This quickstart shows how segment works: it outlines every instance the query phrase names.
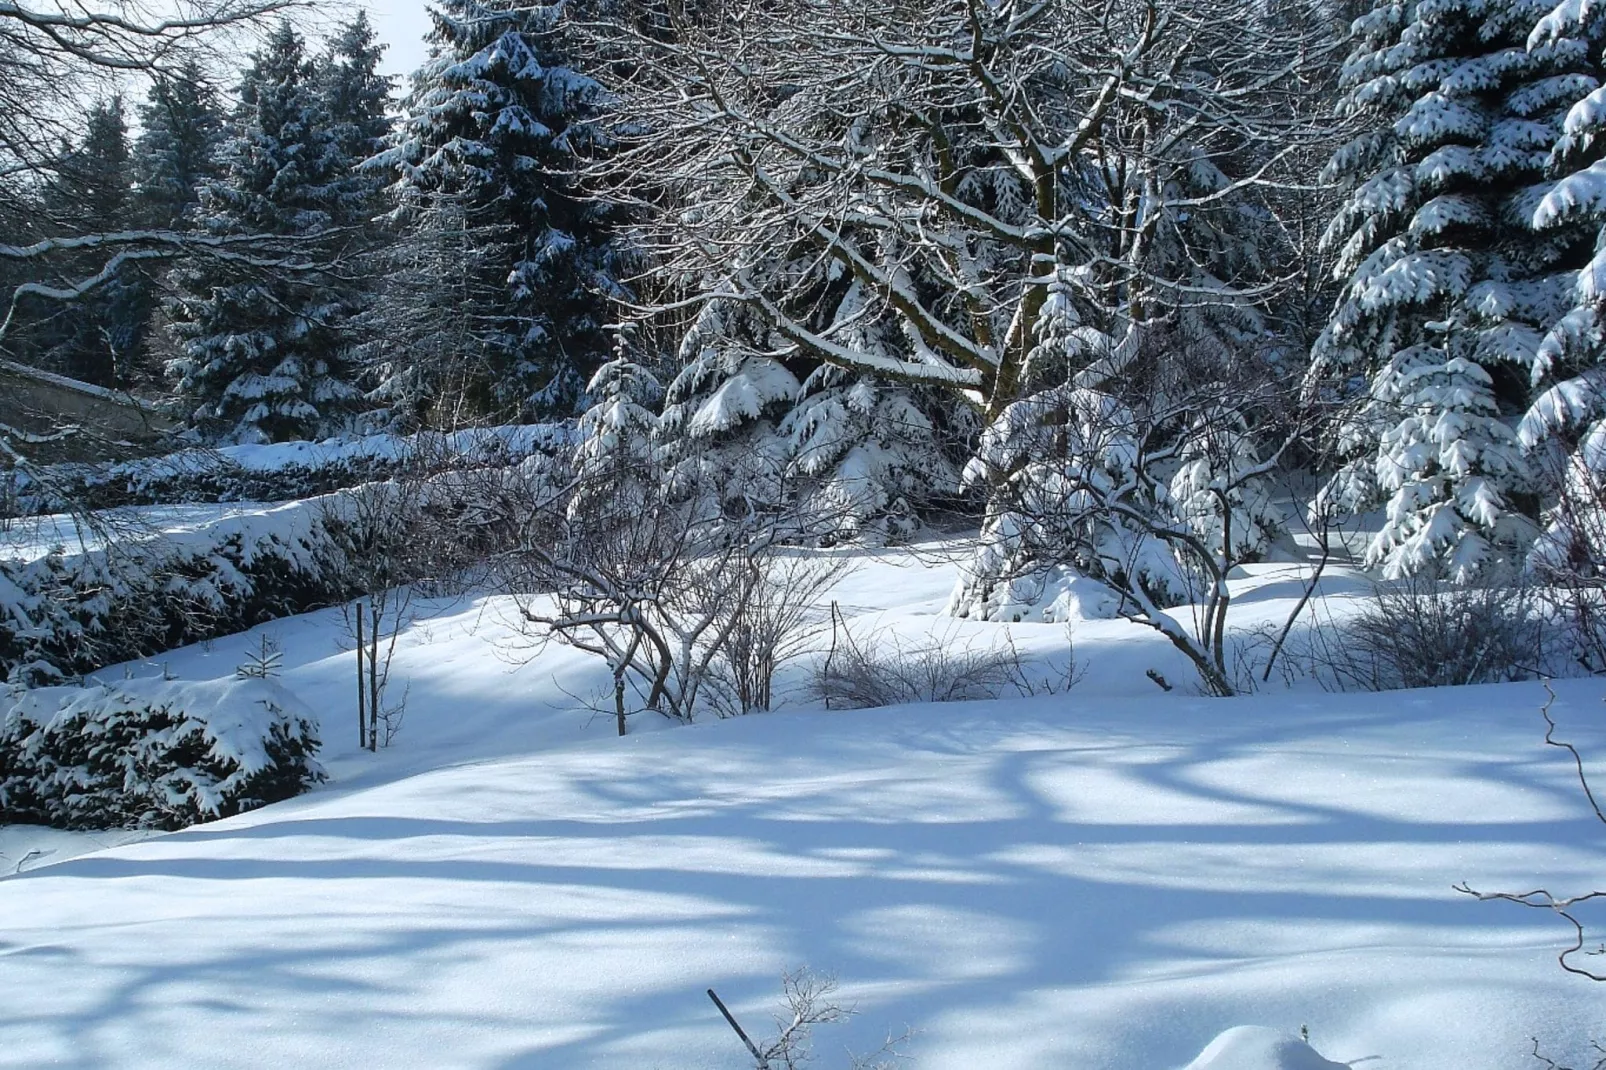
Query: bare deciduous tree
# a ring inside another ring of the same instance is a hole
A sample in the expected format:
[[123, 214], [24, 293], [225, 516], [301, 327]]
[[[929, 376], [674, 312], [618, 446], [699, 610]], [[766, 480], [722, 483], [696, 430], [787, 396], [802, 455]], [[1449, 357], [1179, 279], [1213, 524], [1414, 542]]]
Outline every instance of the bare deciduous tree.
[[[687, 338], [733, 334], [757, 356], [818, 362], [940, 391], [976, 409], [995, 438], [1032, 438], [1032, 448], [1007, 461], [983, 456], [973, 481], [988, 494], [990, 517], [1022, 516], [1030, 496], [1059, 519], [1038, 529], [1061, 537], [1099, 516], [1137, 534], [1122, 546], [1077, 541], [1044, 547], [1048, 557], [1114, 580], [1132, 618], [1161, 631], [1190, 657], [1211, 693], [1233, 693], [1225, 659], [1226, 573], [1259, 548], [1254, 532], [1232, 527], [1295, 435], [1265, 418], [1281, 395], [1271, 339], [1298, 334], [1273, 322], [1275, 297], [1306, 284], [1303, 230], [1286, 218], [1305, 154], [1323, 138], [1306, 84], [1333, 45], [1288, 12], [1242, 0], [1121, 0], [1091, 5], [1064, 0], [784, 0], [729, 8], [717, 19], [671, 19], [669, 31], [596, 31], [633, 58], [610, 75], [624, 118], [616, 152], [597, 171], [615, 195], [635, 200], [650, 263], [678, 285], [645, 315], [701, 311]], [[1128, 554], [1159, 545], [1200, 605], [1191, 631], [1163, 612], [1181, 598], [1161, 597]], [[1024, 491], [1022, 468], [1048, 457], [1053, 487]], [[1180, 472], [1197, 483], [1185, 502], [1167, 489]]]
[[[952, 390], [994, 415], [1017, 399], [1038, 341], [1040, 314], [1056, 272], [1070, 268], [1088, 324], [1118, 340], [1179, 314], [1255, 305], [1275, 287], [1278, 272], [1233, 259], [1217, 238], [1227, 210], [1262, 191], [1296, 184], [1284, 165], [1313, 136], [1299, 78], [1321, 47], [1247, 0], [1127, 0], [1091, 5], [1063, 0], [867, 0], [786, 0], [760, 5], [731, 5], [720, 18], [671, 18], [672, 32], [596, 28], [633, 61], [615, 67], [611, 85], [623, 114], [618, 149], [601, 169], [615, 194], [636, 201], [650, 260], [666, 278], [702, 280], [705, 288], [684, 301], [741, 308], [761, 318], [784, 349], [849, 368]], [[893, 348], [860, 344], [868, 321], [884, 322], [900, 340]], [[1088, 374], [1115, 375], [1131, 345], [1121, 345]]]

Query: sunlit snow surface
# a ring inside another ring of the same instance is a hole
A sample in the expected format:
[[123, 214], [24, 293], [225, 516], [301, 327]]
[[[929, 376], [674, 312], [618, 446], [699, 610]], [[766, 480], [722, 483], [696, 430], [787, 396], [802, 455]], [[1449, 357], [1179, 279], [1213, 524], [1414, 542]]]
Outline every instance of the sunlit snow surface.
[[273, 503], [203, 503], [111, 509], [97, 513], [97, 528], [91, 529], [80, 525], [72, 516], [61, 514], [6, 519], [0, 526], [0, 557], [28, 561], [45, 556], [58, 548], [68, 555], [103, 549], [107, 543], [144, 542], [163, 536], [180, 538], [225, 520], [261, 515], [276, 508]]
[[[158, 659], [184, 680], [228, 676], [265, 631], [285, 649], [284, 682], [323, 715], [331, 785], [252, 814], [26, 871], [0, 886], [0, 1064], [22, 1066], [743, 1068], [744, 1054], [703, 993], [714, 986], [752, 1033], [766, 1030], [783, 971], [805, 964], [836, 974], [859, 1016], [818, 1033], [819, 1066], [845, 1067], [844, 1046], [866, 1051], [909, 1026], [914, 1070], [1065, 1068], [1288, 1070], [1352, 1063], [1364, 1070], [1489, 1070], [1526, 1065], [1533, 1035], [1555, 1059], [1580, 1058], [1600, 1020], [1601, 990], [1555, 965], [1570, 932], [1545, 913], [1473, 902], [1450, 886], [1578, 891], [1606, 884], [1606, 830], [1592, 823], [1561, 754], [1542, 747], [1538, 684], [1344, 697], [1307, 689], [1225, 701], [1187, 695], [1185, 666], [1162, 640], [1123, 622], [1085, 622], [1074, 635], [1089, 676], [1070, 696], [859, 712], [793, 711], [613, 738], [611, 721], [576, 709], [604, 683], [577, 653], [551, 648], [531, 662], [509, 642], [510, 606], [493, 599], [436, 605], [405, 637], [396, 673], [411, 686], [408, 718], [395, 747], [374, 757], [358, 752], [338, 612], [317, 613]], [[835, 592], [850, 619], [961, 642], [995, 637], [999, 627], [940, 618], [954, 567], [904, 559], [867, 566]], [[1599, 683], [1561, 684], [1556, 718], [1580, 743], [1603, 743]], [[1298, 585], [1267, 575], [1243, 582], [1240, 621], [1275, 618]], [[1060, 626], [1012, 624], [1015, 642], [1046, 666], [1065, 649]], [[1164, 694], [1142, 675], [1149, 667], [1180, 685]], [[1305, 1025], [1314, 1050], [1280, 1047]]]

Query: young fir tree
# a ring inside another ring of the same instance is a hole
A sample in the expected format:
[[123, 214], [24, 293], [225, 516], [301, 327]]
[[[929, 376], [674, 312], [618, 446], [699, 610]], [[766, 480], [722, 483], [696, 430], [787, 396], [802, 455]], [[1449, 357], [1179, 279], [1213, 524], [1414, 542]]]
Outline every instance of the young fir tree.
[[622, 337], [614, 358], [601, 366], [586, 388], [593, 402], [579, 420], [579, 436], [574, 455], [575, 493], [568, 506], [571, 516], [587, 515], [595, 522], [611, 518], [626, 524], [640, 512], [641, 505], [662, 488], [662, 461], [656, 445], [657, 407], [664, 390], [652, 372], [632, 358], [628, 330]]
[[716, 301], [705, 304], [681, 342], [678, 360], [680, 370], [665, 388], [662, 410], [655, 429], [671, 492], [696, 501], [706, 515], [740, 517], [771, 512], [786, 499], [786, 443], [776, 429], [801, 390], [798, 378], [775, 354], [780, 347], [763, 321], [742, 305]]
[[[45, 334], [47, 347], [41, 363], [69, 376], [100, 385], [112, 385], [127, 381], [134, 355], [140, 348], [152, 307], [150, 283], [136, 265], [128, 262], [76, 300], [51, 303]], [[47, 209], [57, 227], [65, 234], [103, 234], [130, 229], [134, 180], [126, 124], [120, 97], [94, 104], [86, 114], [84, 139], [64, 154], [47, 197]], [[104, 265], [105, 255], [97, 251], [85, 256], [68, 257], [61, 267], [69, 284], [95, 275]]]
[[224, 131], [224, 119], [217, 95], [199, 66], [192, 61], [182, 65], [174, 75], [158, 78], [149, 89], [146, 103], [140, 107], [141, 131], [135, 146], [138, 216], [143, 224], [156, 228], [186, 228], [189, 215], [197, 204], [201, 185], [220, 176], [217, 158]]
[[1035, 329], [1037, 342], [1024, 367], [1022, 397], [1004, 408], [983, 431], [964, 476], [968, 485], [988, 488], [989, 503], [977, 548], [949, 599], [950, 613], [984, 619], [1018, 619], [1025, 608], [1041, 602], [1052, 565], [1069, 565], [1078, 575], [1140, 587], [1161, 606], [1183, 602], [1188, 591], [1186, 578], [1165, 542], [1104, 505], [1104, 497], [1127, 487], [1123, 504], [1136, 505], [1142, 515], [1163, 518], [1174, 514], [1168, 485], [1145, 477], [1139, 466], [1141, 421], [1126, 397], [1105, 382], [1087, 383], [1081, 373], [1110, 359], [1119, 344], [1105, 332], [1084, 322], [1075, 300], [1088, 273], [1061, 266], [1049, 286]]
[[[391, 366], [390, 393], [441, 421], [446, 410], [479, 416], [536, 416], [573, 411], [592, 372], [607, 356], [608, 297], [620, 293], [608, 208], [578, 195], [574, 175], [580, 155], [592, 142], [601, 93], [597, 82], [571, 68], [562, 52], [562, 6], [528, 7], [501, 0], [444, 0], [431, 10], [430, 58], [417, 74], [389, 149], [375, 160], [393, 173], [394, 220], [404, 228], [396, 290], [386, 297], [394, 326], [385, 333], [405, 355]], [[413, 313], [422, 306], [440, 311], [424, 319]]]
[[[910, 536], [933, 499], [957, 493], [960, 473], [953, 462], [954, 444], [942, 442], [944, 430], [951, 431], [954, 420], [932, 393], [821, 362], [805, 376], [793, 403], [775, 428], [784, 446], [785, 470], [817, 532], [826, 539], [857, 538], [878, 542]], [[887, 318], [873, 315], [874, 300], [860, 283], [854, 280], [836, 304], [829, 329], [833, 338], [862, 352], [897, 353], [901, 342]], [[934, 415], [950, 417], [941, 427]]]
[[1547, 156], [1567, 107], [1590, 83], [1580, 71], [1589, 58], [1581, 42], [1561, 37], [1528, 49], [1526, 37], [1543, 9], [1531, 1], [1441, 0], [1417, 3], [1383, 3], [1354, 23], [1357, 45], [1345, 68], [1342, 109], [1366, 127], [1331, 160], [1328, 172], [1351, 190], [1324, 237], [1346, 286], [1314, 351], [1319, 371], [1365, 379], [1365, 395], [1340, 435], [1349, 462], [1324, 492], [1340, 506], [1355, 512], [1386, 503], [1386, 522], [1368, 549], [1367, 561], [1396, 576], [1436, 567], [1461, 580], [1512, 557], [1532, 534], [1533, 476], [1513, 429], [1543, 335], [1565, 309], [1570, 236], [1536, 233], [1531, 226]]
[[[726, 513], [783, 508], [792, 512], [808, 537], [829, 541], [855, 537], [877, 542], [909, 536], [918, 524], [923, 506], [958, 493], [960, 459], [974, 430], [974, 416], [949, 395], [834, 365], [792, 342], [751, 306], [718, 299], [707, 302], [682, 338], [677, 358], [680, 370], [668, 386], [657, 435], [678, 487], [719, 488]], [[747, 280], [762, 275], [785, 282], [790, 311], [818, 335], [839, 346], [895, 361], [905, 357], [911, 345], [884, 299], [807, 244], [765, 250], [757, 262], [732, 267]], [[921, 277], [918, 281], [932, 295], [941, 292], [942, 283]]]
[[[318, 271], [261, 267], [210, 258], [182, 266], [173, 273], [179, 293], [171, 313], [182, 353], [168, 365], [199, 429], [223, 442], [275, 441], [311, 437], [328, 430], [357, 397], [340, 364], [342, 329], [350, 304]], [[287, 22], [280, 24], [244, 74], [230, 136], [221, 150], [222, 177], [203, 186], [198, 218], [211, 234], [251, 234], [306, 237], [327, 231], [348, 205], [347, 173], [333, 144], [303, 41]], [[302, 259], [330, 253], [316, 241], [292, 246]]]

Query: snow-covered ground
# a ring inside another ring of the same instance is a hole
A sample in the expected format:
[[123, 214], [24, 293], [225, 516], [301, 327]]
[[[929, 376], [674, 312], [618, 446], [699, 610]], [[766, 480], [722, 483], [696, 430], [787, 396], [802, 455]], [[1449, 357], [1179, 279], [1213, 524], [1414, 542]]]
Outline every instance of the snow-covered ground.
[[[1030, 1067], [1251, 1070], [1327, 1065], [1283, 1041], [1308, 1026], [1312, 1047], [1338, 1065], [1467, 1070], [1526, 1065], [1533, 1035], [1554, 1058], [1579, 1057], [1600, 1026], [1601, 991], [1555, 965], [1569, 932], [1548, 914], [1473, 902], [1450, 885], [1579, 892], [1606, 883], [1606, 831], [1593, 824], [1562, 754], [1541, 746], [1540, 685], [1334, 696], [1309, 688], [1220, 701], [1155, 688], [1146, 668], [1185, 684], [1186, 663], [1159, 637], [1124, 622], [1082, 622], [1073, 635], [1087, 678], [1068, 695], [854, 712], [811, 710], [790, 675], [788, 712], [673, 729], [641, 720], [625, 740], [581, 706], [602, 684], [594, 666], [570, 650], [518, 651], [508, 605], [494, 598], [430, 605], [398, 652], [396, 680], [410, 687], [407, 720], [394, 748], [372, 756], [356, 749], [351, 671], [338, 612], [315, 613], [127, 669], [201, 680], [229, 675], [266, 632], [284, 649], [283, 682], [322, 715], [331, 783], [306, 796], [232, 819], [104, 850], [82, 838], [8, 829], [0, 845], [9, 860], [41, 842], [54, 852], [0, 883], [0, 1065], [739, 1068], [750, 1062], [703, 992], [713, 986], [752, 1033], [780, 1006], [780, 973], [804, 964], [836, 974], [858, 1017], [818, 1031], [819, 1066], [846, 1066], [842, 1045], [866, 1051], [908, 1026], [917, 1070]], [[907, 555], [866, 565], [832, 592], [855, 624], [956, 643], [996, 643], [1002, 626], [942, 618], [953, 564]], [[1236, 623], [1278, 619], [1299, 588], [1289, 567], [1243, 578]], [[1562, 684], [1555, 714], [1570, 737], [1605, 744], [1598, 683]], [[1047, 673], [1066, 655], [1063, 626], [1017, 623], [1010, 636]], [[1366, 586], [1340, 570], [1328, 584], [1336, 605]]]

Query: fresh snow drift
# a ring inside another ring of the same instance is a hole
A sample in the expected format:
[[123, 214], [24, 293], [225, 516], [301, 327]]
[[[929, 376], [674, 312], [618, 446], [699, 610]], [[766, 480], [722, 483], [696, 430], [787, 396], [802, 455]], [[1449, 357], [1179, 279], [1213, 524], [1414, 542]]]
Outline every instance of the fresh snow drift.
[[1223, 1032], [1184, 1070], [1347, 1070], [1347, 1064], [1335, 1063], [1320, 1056], [1305, 1042], [1264, 1027], [1238, 1026]]

